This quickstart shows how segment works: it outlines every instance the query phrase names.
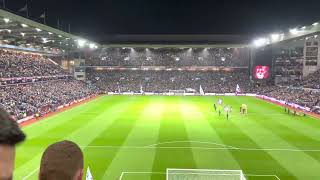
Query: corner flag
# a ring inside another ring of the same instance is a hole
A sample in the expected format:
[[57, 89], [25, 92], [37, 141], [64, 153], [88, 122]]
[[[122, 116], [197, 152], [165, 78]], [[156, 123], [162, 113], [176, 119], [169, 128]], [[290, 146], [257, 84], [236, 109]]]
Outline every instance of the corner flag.
[[92, 175], [89, 167], [88, 167], [86, 175], [86, 180], [93, 180], [93, 176]]
[[236, 91], [236, 93], [240, 93], [241, 91], [239, 84], [237, 84]]
[[204, 91], [201, 85], [200, 86], [200, 91], [199, 91], [201, 95], [205, 95]]

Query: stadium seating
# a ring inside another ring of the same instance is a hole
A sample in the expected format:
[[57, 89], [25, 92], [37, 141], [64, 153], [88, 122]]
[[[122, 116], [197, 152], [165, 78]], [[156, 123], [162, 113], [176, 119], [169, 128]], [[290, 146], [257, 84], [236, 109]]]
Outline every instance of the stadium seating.
[[48, 58], [38, 55], [26, 53], [11, 51], [0, 50], [0, 78], [4, 78], [27, 77], [42, 76], [59, 75], [63, 75], [67, 74], [60, 66], [56, 64]]
[[59, 106], [64, 105], [69, 103], [92, 95], [97, 93], [94, 87], [89, 86], [82, 82], [75, 80], [67, 80], [49, 81], [43, 82], [26, 84], [15, 86], [4, 86], [0, 87], [0, 104], [6, 108], [9, 112], [13, 112], [17, 117], [19, 119], [36, 114], [36, 113], [43, 114], [53, 111]]
[[235, 93], [237, 84], [242, 87], [243, 92], [251, 92], [252, 90], [251, 86], [252, 86], [248, 73], [242, 72], [195, 72], [173, 71], [110, 71], [108, 72], [93, 72], [89, 74], [89, 79], [102, 89], [111, 92], [121, 91], [122, 92], [139, 92], [142, 90], [146, 92], [168, 92], [171, 90], [180, 90], [195, 89], [198, 93], [200, 84], [205, 92], [220, 93]]
[[87, 66], [134, 66], [132, 67], [141, 66], [221, 66], [225, 67], [236, 66], [247, 67], [249, 64], [248, 52], [246, 49], [220, 48], [161, 48], [157, 49], [141, 48], [107, 48], [94, 57], [93, 57], [88, 61], [86, 63]]

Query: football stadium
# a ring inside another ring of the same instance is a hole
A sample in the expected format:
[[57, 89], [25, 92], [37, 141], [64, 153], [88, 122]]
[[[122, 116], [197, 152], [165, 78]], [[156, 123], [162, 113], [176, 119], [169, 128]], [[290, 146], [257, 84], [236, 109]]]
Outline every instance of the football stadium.
[[259, 37], [252, 35], [214, 34], [120, 34], [107, 36], [106, 41], [90, 40], [84, 36], [72, 34], [70, 25], [65, 28], [51, 26], [47, 24], [48, 13], [44, 12], [36, 19], [31, 16], [31, 1], [27, 1], [23, 8], [15, 12], [6, 7], [10, 2], [4, 0], [0, 11], [0, 180], [94, 180], [311, 180], [320, 180], [320, 22], [315, 21], [288, 29], [280, 29], [276, 32], [263, 33]]

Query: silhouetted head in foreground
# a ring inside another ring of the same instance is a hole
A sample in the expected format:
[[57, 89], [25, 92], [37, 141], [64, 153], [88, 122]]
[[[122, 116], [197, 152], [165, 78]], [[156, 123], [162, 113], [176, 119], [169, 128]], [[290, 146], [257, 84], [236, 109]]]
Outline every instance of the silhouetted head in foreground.
[[83, 153], [78, 145], [70, 141], [61, 141], [63, 142], [58, 142], [49, 146], [45, 151], [42, 157], [39, 176], [39, 180], [81, 180], [83, 175]]
[[9, 180], [13, 179], [13, 173], [15, 157], [15, 146], [19, 143], [25, 140], [25, 135], [21, 130], [18, 124], [14, 120], [11, 115], [4, 110], [5, 109], [0, 108], [0, 180]]

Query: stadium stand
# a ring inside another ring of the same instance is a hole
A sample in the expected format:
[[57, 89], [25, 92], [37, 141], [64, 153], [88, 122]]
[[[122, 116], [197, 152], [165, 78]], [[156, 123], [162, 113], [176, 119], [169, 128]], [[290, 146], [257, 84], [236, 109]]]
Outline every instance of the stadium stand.
[[43, 115], [51, 111], [55, 111], [59, 106], [64, 105], [83, 98], [97, 94], [98, 91], [93, 87], [89, 86], [82, 82], [75, 80], [69, 79], [67, 80], [58, 80], [43, 82], [26, 84], [14, 86], [4, 86], [0, 87], [0, 104], [5, 107], [7, 111], [12, 112], [20, 119], [37, 114]]
[[59, 75], [63, 75], [67, 74], [60, 66], [56, 64], [48, 58], [38, 55], [20, 52], [1, 50], [0, 51], [0, 78], [6, 78], [23, 77], [46, 76]]
[[196, 72], [174, 71], [132, 71], [118, 71], [100, 72], [96, 72], [90, 73], [89, 79], [96, 84], [101, 88], [110, 92], [140, 92], [141, 90], [145, 92], [154, 92], [161, 93], [168, 92], [171, 90], [189, 90], [198, 92], [201, 84], [204, 91], [208, 92], [217, 93], [227, 93], [234, 92], [238, 83], [243, 88], [243, 92], [248, 92], [248, 93], [252, 91], [251, 84], [248, 73], [244, 72]]
[[135, 67], [140, 66], [173, 66], [177, 67], [184, 66], [219, 66], [228, 67], [232, 66], [241, 67], [247, 67], [249, 63], [249, 58], [243, 58], [249, 55], [247, 49], [235, 48], [159, 48], [155, 49], [147, 48], [104, 48], [99, 56], [93, 57], [87, 62], [86, 66], [131, 66]]

